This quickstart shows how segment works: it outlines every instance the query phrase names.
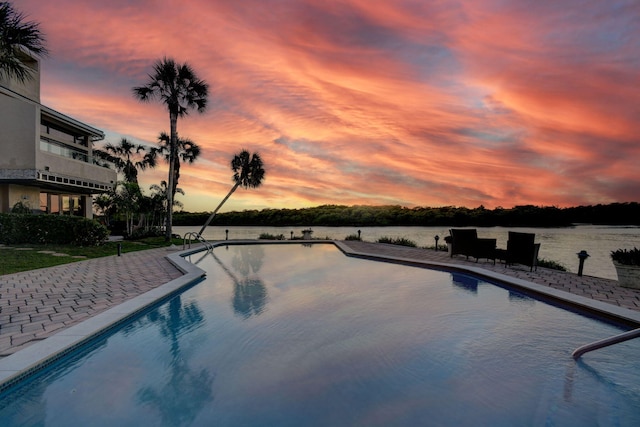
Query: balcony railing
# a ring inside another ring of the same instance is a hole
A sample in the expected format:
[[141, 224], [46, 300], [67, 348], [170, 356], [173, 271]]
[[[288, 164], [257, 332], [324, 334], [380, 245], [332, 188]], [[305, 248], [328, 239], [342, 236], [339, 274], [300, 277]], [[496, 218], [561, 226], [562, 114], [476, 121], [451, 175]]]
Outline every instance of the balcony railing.
[[107, 168], [114, 169], [114, 165], [110, 162], [94, 156], [90, 156], [84, 151], [72, 148], [58, 142], [49, 139], [45, 137], [41, 137], [40, 142], [40, 150], [45, 152], [88, 163]]

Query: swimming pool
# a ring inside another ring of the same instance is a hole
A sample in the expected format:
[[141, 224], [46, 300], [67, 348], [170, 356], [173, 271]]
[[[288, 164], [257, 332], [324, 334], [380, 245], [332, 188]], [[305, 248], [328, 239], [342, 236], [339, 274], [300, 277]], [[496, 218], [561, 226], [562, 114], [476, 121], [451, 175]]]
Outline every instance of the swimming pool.
[[515, 290], [467, 275], [345, 257], [334, 245], [288, 245], [229, 246], [216, 248], [212, 254], [192, 256], [207, 273], [207, 279], [135, 319], [117, 331], [94, 342], [90, 348], [75, 353], [0, 396], [0, 419], [3, 425], [243, 425], [511, 425], [640, 425], [640, 339], [590, 353], [576, 363], [570, 358], [571, 351], [583, 344], [621, 332], [624, 328], [542, 302]]

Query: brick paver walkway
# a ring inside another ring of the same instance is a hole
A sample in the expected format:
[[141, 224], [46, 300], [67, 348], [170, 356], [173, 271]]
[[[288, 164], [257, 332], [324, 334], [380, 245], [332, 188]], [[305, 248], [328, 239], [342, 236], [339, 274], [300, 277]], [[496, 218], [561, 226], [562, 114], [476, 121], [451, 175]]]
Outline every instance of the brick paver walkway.
[[[87, 260], [49, 268], [0, 276], [0, 358], [9, 355], [29, 344], [46, 338], [57, 332], [181, 276], [181, 272], [164, 257], [169, 253], [165, 248], [123, 254], [120, 258], [116, 256]], [[640, 311], [640, 291], [619, 287], [616, 281], [541, 268], [531, 273], [527, 267], [510, 267], [481, 260], [477, 263], [459, 255], [451, 258], [444, 252], [383, 244], [354, 241], [347, 241], [343, 244], [357, 252], [364, 252], [380, 256], [392, 256], [417, 260], [474, 266], [630, 309]]]
[[11, 354], [29, 343], [44, 339], [62, 329], [71, 326], [145, 292], [181, 276], [183, 274], [164, 257], [169, 253], [166, 248], [124, 253], [121, 257], [113, 256], [93, 259], [41, 269], [0, 276], [0, 358]]

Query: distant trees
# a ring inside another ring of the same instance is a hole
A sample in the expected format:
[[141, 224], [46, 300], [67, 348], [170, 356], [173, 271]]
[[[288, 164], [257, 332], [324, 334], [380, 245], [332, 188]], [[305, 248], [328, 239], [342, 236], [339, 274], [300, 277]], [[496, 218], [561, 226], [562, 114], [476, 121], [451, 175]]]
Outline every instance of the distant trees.
[[[635, 202], [564, 208], [527, 205], [508, 208], [487, 209], [483, 207], [471, 208], [447, 206], [443, 207], [421, 207], [409, 208], [398, 206], [356, 206], [326, 205], [309, 208], [295, 209], [277, 209], [247, 210], [240, 212], [227, 212], [216, 216], [212, 223], [216, 225], [241, 226], [392, 226], [495, 226], [516, 227], [520, 226], [545, 227], [568, 226], [575, 223], [585, 223], [615, 225], [640, 225], [640, 204]], [[183, 213], [176, 217], [176, 225], [199, 225], [207, 217], [207, 213]]]
[[[175, 176], [174, 170], [175, 166], [174, 160], [177, 156], [178, 146], [177, 122], [178, 118], [185, 117], [192, 109], [202, 113], [206, 108], [208, 96], [208, 84], [203, 80], [199, 79], [195, 72], [187, 63], [181, 64], [176, 63], [172, 58], [165, 58], [154, 63], [153, 71], [146, 85], [132, 88], [134, 96], [141, 101], [146, 102], [153, 100], [159, 100], [168, 110], [170, 122], [169, 168], [168, 181], [168, 187], [173, 189]], [[166, 224], [165, 240], [170, 240], [172, 233], [173, 199], [173, 191], [167, 192], [168, 200], [168, 208]]]
[[32, 69], [26, 64], [24, 60], [28, 55], [43, 56], [47, 55], [48, 51], [45, 45], [45, 38], [40, 30], [39, 23], [29, 21], [25, 21], [25, 15], [17, 11], [10, 2], [0, 2], [0, 77], [15, 78], [19, 81], [22, 82], [33, 78]]

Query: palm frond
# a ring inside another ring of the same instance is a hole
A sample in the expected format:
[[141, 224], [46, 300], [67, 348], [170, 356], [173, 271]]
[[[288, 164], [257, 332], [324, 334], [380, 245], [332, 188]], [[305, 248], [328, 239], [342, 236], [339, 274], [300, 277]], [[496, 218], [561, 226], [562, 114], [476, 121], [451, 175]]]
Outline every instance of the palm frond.
[[45, 45], [45, 38], [43, 34], [40, 30], [39, 23], [32, 21], [25, 21], [25, 15], [14, 9], [11, 3], [7, 2], [0, 2], [0, 75], [3, 74], [9, 78], [13, 77], [22, 82], [27, 80], [33, 78], [33, 71], [24, 61], [25, 57], [31, 56], [42, 57], [47, 55], [48, 51]]

